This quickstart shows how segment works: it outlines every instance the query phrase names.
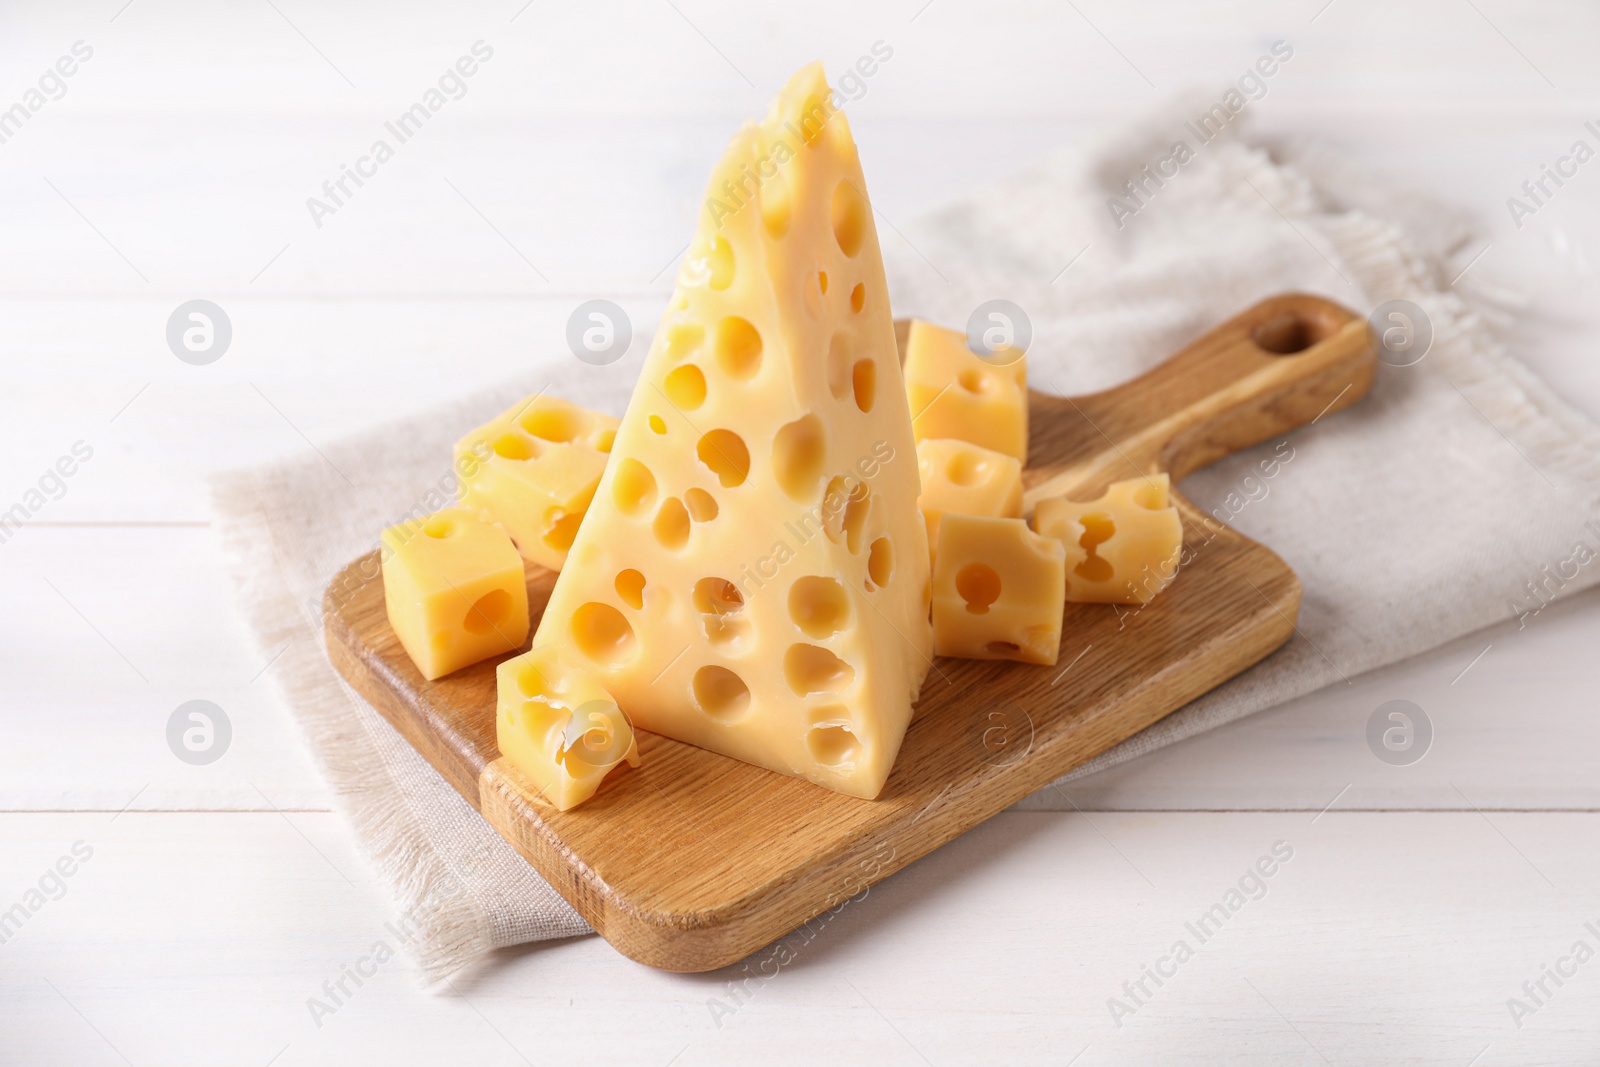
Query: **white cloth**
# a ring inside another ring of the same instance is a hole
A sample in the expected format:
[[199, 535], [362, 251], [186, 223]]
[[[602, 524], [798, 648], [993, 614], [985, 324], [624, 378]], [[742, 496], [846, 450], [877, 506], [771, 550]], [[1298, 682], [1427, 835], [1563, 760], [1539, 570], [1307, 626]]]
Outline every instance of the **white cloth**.
[[[1478, 249], [1459, 220], [1424, 197], [1392, 188], [1312, 149], [1274, 149], [1237, 132], [1196, 147], [1177, 117], [1185, 107], [1094, 148], [1071, 151], [902, 230], [881, 224], [895, 313], [962, 327], [979, 302], [999, 297], [1018, 303], [1031, 318], [1030, 378], [1034, 387], [1063, 394], [1093, 391], [1132, 377], [1257, 300], [1290, 289], [1323, 294], [1365, 314], [1387, 299], [1409, 299], [1427, 311], [1435, 337], [1430, 352], [1413, 367], [1382, 367], [1366, 401], [1290, 436], [1293, 457], [1272, 480], [1247, 479], [1272, 443], [1217, 463], [1183, 482], [1183, 493], [1282, 555], [1305, 586], [1298, 636], [1262, 663], [1077, 770], [1073, 778], [1416, 653], [1538, 605], [1524, 584], [1547, 582], [1541, 568], [1572, 558], [1577, 542], [1600, 550], [1600, 537], [1584, 524], [1600, 519], [1600, 429], [1567, 406], [1503, 349], [1478, 300], [1449, 283]], [[457, 435], [545, 382], [520, 381], [300, 458], [217, 476], [214, 499], [244, 606], [266, 656], [287, 648], [273, 674], [414, 939], [410, 945], [427, 978], [439, 979], [496, 947], [587, 931], [582, 919], [368, 706], [346, 688], [325, 659], [316, 611], [326, 581], [349, 560], [374, 546], [378, 529], [411, 510], [447, 503], [450, 444]], [[620, 416], [630, 390], [629, 374], [605, 374], [574, 361], [548, 375], [552, 392]], [[1186, 135], [1194, 157], [1115, 226], [1107, 200]], [[1581, 567], [1558, 593], [1571, 593], [1600, 581], [1600, 562]], [[1023, 803], [1041, 809], [1061, 803], [1049, 790]], [[333, 468], [370, 472], [354, 489]]]

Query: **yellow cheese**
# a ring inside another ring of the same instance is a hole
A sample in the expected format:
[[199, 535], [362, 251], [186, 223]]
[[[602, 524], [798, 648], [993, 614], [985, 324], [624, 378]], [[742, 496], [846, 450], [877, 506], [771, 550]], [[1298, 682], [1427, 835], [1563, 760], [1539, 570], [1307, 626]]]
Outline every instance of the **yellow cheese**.
[[1006, 659], [1044, 665], [1055, 664], [1059, 651], [1064, 605], [1064, 551], [1057, 541], [1033, 533], [1022, 519], [946, 514], [942, 520], [933, 583], [932, 612], [936, 654], [971, 659]]
[[1084, 504], [1057, 497], [1040, 502], [1035, 509], [1035, 526], [1040, 534], [1060, 541], [1066, 550], [1067, 600], [1071, 602], [1148, 604], [1176, 575], [1182, 547], [1182, 525], [1176, 508], [1170, 504], [1170, 477], [1164, 473], [1113, 483], [1099, 499]]
[[524, 558], [552, 570], [560, 570], [607, 462], [619, 420], [540, 393], [524, 400], [462, 438], [455, 446], [457, 470], [461, 472], [461, 505], [477, 510], [506, 529]]
[[950, 513], [996, 517], [1020, 517], [1022, 500], [1021, 463], [1014, 457], [963, 441], [951, 439], [924, 439], [917, 444], [917, 452], [921, 489], [918, 505], [924, 516], [931, 548], [936, 547], [941, 514]]
[[563, 659], [554, 649], [541, 647], [500, 663], [497, 669], [497, 743], [501, 754], [530, 786], [562, 812], [592, 797], [607, 773], [626, 759], [630, 766], [639, 766], [637, 743], [631, 723], [604, 688], [582, 668]]
[[518, 648], [527, 637], [530, 621], [523, 562], [505, 532], [464, 508], [451, 508], [386, 529], [382, 534], [382, 572], [387, 618], [409, 656], [425, 678], [432, 680], [486, 658]]
[[712, 175], [696, 235], [616, 438], [614, 453], [541, 621], [534, 647], [557, 646], [586, 664], [638, 726], [859, 797], [875, 797], [889, 774], [929, 661], [926, 533], [916, 510], [919, 477], [878, 242], [854, 141], [817, 64], [793, 77], [764, 121], [739, 130]]
[[963, 333], [914, 320], [910, 326], [904, 372], [916, 440], [949, 438], [967, 441], [1014, 457], [1024, 464], [1027, 460], [1028, 416], [1025, 356], [1013, 348], [1001, 348], [988, 358], [973, 354]]

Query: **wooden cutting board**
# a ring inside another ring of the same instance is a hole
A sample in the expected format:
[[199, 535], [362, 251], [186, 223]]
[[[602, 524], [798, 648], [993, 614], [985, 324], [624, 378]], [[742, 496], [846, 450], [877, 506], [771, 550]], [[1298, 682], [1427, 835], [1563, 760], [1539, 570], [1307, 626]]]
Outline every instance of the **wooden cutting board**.
[[[1292, 636], [1302, 590], [1295, 575], [1274, 553], [1225, 527], [1175, 493], [1190, 558], [1170, 587], [1143, 610], [1068, 603], [1057, 666], [936, 659], [891, 776], [877, 801], [862, 801], [653, 734], [640, 733], [641, 768], [615, 771], [590, 802], [562, 814], [537, 797], [500, 761], [495, 738], [495, 660], [428, 683], [416, 671], [387, 622], [375, 552], [354, 562], [330, 584], [325, 601], [325, 641], [334, 666], [618, 951], [645, 964], [674, 971], [707, 971], [738, 960], [830, 909], [1259, 661]], [[1113, 481], [1166, 470], [1175, 481], [1207, 463], [1331, 414], [1365, 395], [1376, 367], [1365, 320], [1326, 300], [1294, 293], [1267, 300], [1210, 332], [1147, 374], [1109, 391], [1068, 399], [1032, 392], [1027, 507], [1052, 494], [1092, 499]], [[530, 565], [528, 584], [536, 626], [556, 575]]]

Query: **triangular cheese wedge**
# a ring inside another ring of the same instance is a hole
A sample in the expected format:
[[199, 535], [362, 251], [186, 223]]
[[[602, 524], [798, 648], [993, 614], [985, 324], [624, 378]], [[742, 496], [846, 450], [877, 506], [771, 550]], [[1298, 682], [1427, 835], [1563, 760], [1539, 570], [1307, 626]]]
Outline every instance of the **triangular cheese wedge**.
[[612, 456], [540, 623], [534, 646], [559, 645], [588, 665], [637, 726], [866, 799], [878, 796], [893, 763], [930, 660], [929, 569], [925, 528], [917, 510], [918, 468], [874, 221], [850, 128], [816, 63], [795, 75], [761, 124], [748, 123], [733, 138], [711, 177], [697, 232], [613, 446]]

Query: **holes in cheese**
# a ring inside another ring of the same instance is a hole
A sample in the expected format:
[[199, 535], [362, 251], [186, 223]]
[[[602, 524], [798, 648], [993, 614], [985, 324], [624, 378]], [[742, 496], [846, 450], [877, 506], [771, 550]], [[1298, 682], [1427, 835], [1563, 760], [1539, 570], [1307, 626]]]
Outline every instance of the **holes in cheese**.
[[1001, 518], [950, 513], [942, 517], [933, 578], [932, 609], [936, 652], [943, 655], [980, 659], [1009, 659], [1038, 664], [1054, 664], [1059, 653], [1065, 586], [1064, 552], [1059, 542], [1033, 533], [1020, 518]]
[[559, 508], [548, 510], [544, 518], [545, 529], [541, 537], [542, 543], [554, 550], [564, 553], [570, 549], [584, 516], [582, 512], [570, 514]]
[[996, 393], [999, 387], [997, 379], [990, 373], [981, 369], [969, 368], [959, 374], [957, 380], [960, 387], [970, 393], [979, 395]]
[[620, 460], [612, 479], [612, 494], [615, 505], [624, 514], [638, 516], [648, 511], [655, 501], [657, 489], [655, 479], [649, 468], [635, 458], [625, 458]]
[[864, 359], [856, 362], [852, 372], [852, 386], [855, 403], [860, 411], [867, 413], [872, 410], [876, 396], [876, 365], [871, 359]]
[[690, 363], [679, 367], [668, 373], [664, 383], [665, 392], [669, 401], [682, 411], [692, 411], [698, 409], [704, 402], [706, 395], [706, 382], [704, 374], [697, 365]]
[[525, 559], [558, 571], [606, 469], [607, 454], [614, 441], [617, 420], [543, 393], [526, 399], [458, 440], [454, 449], [461, 505], [502, 526]]
[[840, 582], [833, 578], [818, 576], [806, 576], [797, 579], [791, 587], [788, 596], [788, 608], [791, 620], [806, 635], [816, 639], [826, 639], [848, 627], [851, 613], [849, 598]]
[[558, 696], [570, 687], [570, 682], [565, 674], [541, 670], [538, 664], [524, 655], [508, 662], [506, 674], [514, 679], [517, 692], [525, 699], [546, 699]]
[[739, 718], [749, 709], [751, 697], [748, 686], [735, 672], [719, 665], [706, 665], [698, 669], [693, 677], [692, 688], [695, 703], [704, 714], [720, 722], [730, 722]]
[[606, 689], [557, 649], [541, 646], [501, 663], [496, 672], [496, 740], [501, 758], [495, 763], [518, 787], [564, 812], [592, 797], [608, 773], [625, 761], [636, 767], [640, 761], [633, 726]]
[[383, 547], [382, 572], [386, 615], [396, 635], [422, 676], [430, 681], [482, 659], [515, 649], [526, 636], [529, 623], [527, 594], [522, 558], [504, 530], [465, 508], [450, 508], [422, 519], [412, 520], [384, 530], [381, 537]]
[[848, 257], [854, 258], [858, 254], [867, 235], [869, 208], [861, 192], [846, 178], [839, 182], [833, 192], [830, 215], [834, 236], [840, 250]]
[[723, 373], [737, 381], [752, 378], [760, 369], [763, 345], [761, 335], [749, 321], [738, 316], [724, 316], [717, 325], [713, 348], [716, 361]]
[[715, 474], [724, 488], [732, 488], [742, 485], [748, 476], [750, 467], [749, 452], [742, 437], [728, 429], [715, 429], [703, 435], [697, 445], [697, 454], [700, 460]]
[[[586, 603], [613, 604], [634, 629], [634, 652], [621, 667], [589, 664], [639, 727], [860, 797], [876, 797], [889, 772], [929, 662], [932, 632], [921, 596], [928, 574], [910, 418], [901, 382], [875, 224], [858, 154], [818, 68], [798, 74], [767, 118], [736, 133], [711, 179], [686, 263], [615, 441], [616, 459], [572, 549], [572, 563], [553, 589], [539, 639], [586, 659], [571, 630], [571, 613]], [[624, 458], [644, 464], [655, 495], [626, 513], [610, 483], [625, 482]], [[689, 516], [683, 546], [662, 545], [648, 528], [674, 499]], [[649, 577], [638, 608], [616, 577], [629, 568]], [[664, 419], [668, 434], [653, 433], [650, 415]], [[730, 261], [725, 289], [719, 257]]]
[[1095, 513], [1081, 516], [1079, 522], [1084, 531], [1079, 540], [1079, 545], [1087, 553], [1086, 557], [1073, 568], [1073, 574], [1092, 582], [1103, 582], [1113, 577], [1114, 569], [1111, 562], [1095, 554], [1096, 546], [1109, 540], [1116, 534], [1115, 525], [1110, 515], [1103, 513]]
[[790, 646], [784, 655], [784, 674], [790, 688], [798, 697], [816, 693], [835, 692], [845, 689], [855, 680], [855, 669], [830, 650], [811, 644], [797, 643]]
[[880, 588], [888, 585], [892, 577], [894, 565], [893, 546], [888, 536], [875, 539], [870, 546], [867, 567], [869, 580], [875, 585]]
[[931, 547], [936, 546], [941, 517], [947, 513], [1017, 518], [1022, 513], [1021, 463], [1014, 457], [963, 441], [950, 439], [926, 439], [918, 443], [917, 450], [921, 487], [918, 504], [925, 518]]
[[652, 524], [652, 532], [658, 544], [669, 550], [676, 551], [682, 549], [688, 541], [690, 530], [690, 516], [682, 501], [675, 497], [668, 497], [662, 503]]
[[464, 618], [463, 627], [469, 634], [482, 635], [509, 623], [515, 607], [511, 594], [506, 589], [493, 589], [473, 601]]
[[865, 483], [858, 483], [857, 490], [852, 492], [845, 507], [842, 524], [848, 550], [853, 554], [860, 551], [862, 537], [866, 528], [871, 504], [870, 491]]
[[964, 449], [953, 452], [949, 457], [945, 467], [945, 475], [953, 485], [968, 488], [981, 484], [994, 475], [996, 466], [990, 459], [991, 453], [987, 450]]
[[1002, 590], [1000, 575], [986, 563], [974, 562], [966, 565], [956, 574], [955, 583], [956, 590], [965, 601], [966, 610], [973, 614], [985, 614], [1000, 597]]
[[618, 596], [627, 604], [636, 610], [643, 609], [643, 594], [646, 584], [645, 576], [636, 569], [629, 568], [617, 573], [614, 584]]
[[707, 283], [712, 290], [726, 290], [733, 282], [735, 271], [735, 260], [732, 245], [724, 238], [717, 236], [712, 238], [710, 249], [705, 258], [709, 274]]
[[1132, 498], [1137, 505], [1148, 510], [1160, 510], [1170, 506], [1168, 482], [1164, 479], [1158, 480], [1143, 481], [1133, 490]]
[[738, 612], [744, 605], [744, 598], [734, 583], [722, 577], [707, 577], [697, 580], [693, 592], [693, 602], [697, 610], [705, 614], [726, 615]]
[[1171, 505], [1169, 477], [1164, 473], [1113, 483], [1098, 500], [1079, 502], [1056, 497], [1039, 502], [1035, 512], [1035, 524], [1040, 534], [1057, 540], [1064, 546], [1069, 577], [1065, 599], [1075, 602], [1120, 603], [1146, 603], [1175, 578], [1182, 550], [1182, 524], [1176, 508]]
[[495, 439], [492, 446], [495, 454], [507, 459], [515, 461], [524, 461], [534, 458], [534, 445], [520, 434], [503, 434]]
[[693, 603], [701, 615], [702, 631], [710, 644], [724, 653], [732, 654], [742, 650], [752, 636], [753, 628], [750, 620], [742, 614], [744, 599], [734, 584], [721, 577], [698, 579], [693, 592]]
[[837, 767], [856, 762], [861, 750], [861, 744], [852, 730], [847, 717], [848, 711], [841, 706], [833, 706], [823, 711], [846, 717], [841, 721], [819, 721], [806, 734], [806, 749], [816, 762], [827, 767]]
[[665, 422], [660, 415], [655, 414], [651, 414], [648, 420], [651, 430], [658, 435], [665, 435], [667, 432], [667, 427]]
[[780, 486], [789, 497], [799, 503], [812, 503], [816, 498], [816, 486], [822, 474], [826, 460], [826, 436], [822, 422], [815, 414], [807, 414], [781, 427], [774, 437], [772, 448], [772, 462], [774, 475]]
[[828, 484], [823, 497], [823, 528], [827, 537], [834, 543], [844, 543], [852, 554], [859, 551], [861, 538], [866, 526], [870, 510], [870, 490], [866, 483], [858, 480], [851, 485], [844, 476], [835, 476]]
[[716, 518], [719, 512], [719, 507], [714, 497], [707, 491], [701, 488], [695, 487], [687, 490], [684, 495], [684, 501], [691, 517], [696, 522], [708, 522]]
[[520, 417], [518, 423], [526, 432], [537, 438], [558, 443], [565, 443], [576, 439], [589, 429], [592, 421], [581, 409], [569, 406], [557, 407], [541, 407], [532, 408]]
[[574, 643], [590, 660], [607, 667], [620, 667], [629, 661], [637, 651], [637, 641], [632, 627], [620, 612], [610, 605], [599, 602], [588, 602], [579, 607], [571, 617], [570, 627]]

